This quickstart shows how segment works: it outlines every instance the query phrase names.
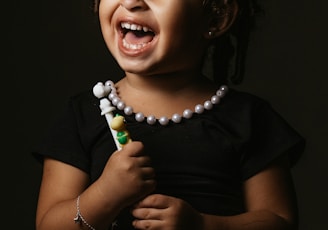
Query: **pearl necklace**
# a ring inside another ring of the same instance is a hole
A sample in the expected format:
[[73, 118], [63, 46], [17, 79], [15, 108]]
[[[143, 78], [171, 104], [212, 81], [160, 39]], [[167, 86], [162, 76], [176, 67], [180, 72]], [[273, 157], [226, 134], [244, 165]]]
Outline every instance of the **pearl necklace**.
[[[175, 113], [170, 120], [167, 116], [163, 116], [158, 119], [152, 115], [146, 117], [143, 113], [139, 112], [135, 114], [135, 121], [140, 122], [146, 121], [149, 125], [153, 125], [158, 123], [164, 126], [168, 125], [171, 119], [175, 123], [180, 123], [182, 120], [182, 118], [189, 119], [193, 116], [194, 113], [198, 114], [202, 114], [206, 110], [212, 110], [213, 106], [219, 103], [221, 98], [225, 96], [228, 91], [228, 87], [226, 85], [222, 85], [210, 99], [205, 101], [204, 104], [197, 104], [193, 111], [189, 109], [185, 109], [182, 115]], [[133, 115], [134, 111], [132, 107], [127, 105], [122, 101], [118, 95], [114, 83], [109, 80], [105, 82], [104, 88], [105, 86], [107, 89], [108, 95], [106, 95], [110, 101], [112, 105], [116, 107], [119, 110], [124, 111], [124, 114], [129, 116]], [[102, 83], [97, 83], [100, 84]]]

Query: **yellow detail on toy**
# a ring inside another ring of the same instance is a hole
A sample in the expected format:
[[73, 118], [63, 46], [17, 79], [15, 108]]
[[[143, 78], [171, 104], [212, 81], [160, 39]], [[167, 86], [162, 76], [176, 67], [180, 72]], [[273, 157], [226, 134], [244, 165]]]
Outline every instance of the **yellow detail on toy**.
[[131, 141], [129, 133], [126, 129], [124, 117], [118, 114], [111, 120], [110, 126], [113, 130], [117, 131], [117, 132], [116, 138], [122, 147], [124, 145]]

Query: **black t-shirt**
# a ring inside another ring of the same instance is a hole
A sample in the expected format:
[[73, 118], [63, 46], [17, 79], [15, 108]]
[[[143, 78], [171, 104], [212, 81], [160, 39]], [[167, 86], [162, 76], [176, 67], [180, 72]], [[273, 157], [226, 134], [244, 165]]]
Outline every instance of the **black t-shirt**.
[[[230, 90], [228, 94], [213, 109], [200, 114], [194, 114], [191, 119], [184, 119], [178, 124], [170, 123], [166, 126], [159, 125], [149, 125], [145, 122], [141, 123], [134, 120], [134, 116], [125, 116], [127, 123], [127, 128], [133, 140], [142, 141], [145, 147], [145, 153], [150, 156], [154, 168], [156, 172], [157, 188], [155, 192], [180, 198], [186, 201], [200, 212], [217, 215], [234, 215], [244, 212], [242, 185], [244, 181], [259, 172], [274, 160], [283, 155], [288, 154], [292, 166], [303, 152], [305, 140], [278, 115], [267, 102], [253, 95], [234, 90]], [[99, 177], [109, 157], [116, 149], [105, 117], [100, 115], [99, 101], [90, 91], [78, 95], [71, 98], [66, 109], [50, 131], [36, 152], [39, 157], [47, 156], [72, 165], [88, 173], [92, 183]], [[118, 219], [118, 229], [129, 229], [130, 224], [128, 214], [122, 214]], [[123, 115], [122, 111], [115, 111], [119, 113]]]

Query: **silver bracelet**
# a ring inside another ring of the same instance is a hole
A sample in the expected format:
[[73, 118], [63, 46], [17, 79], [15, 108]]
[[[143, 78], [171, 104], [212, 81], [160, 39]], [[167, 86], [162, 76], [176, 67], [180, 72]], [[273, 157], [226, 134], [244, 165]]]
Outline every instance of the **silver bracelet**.
[[73, 219], [75, 223], [77, 223], [81, 225], [83, 223], [90, 229], [95, 230], [97, 230], [93, 227], [85, 220], [80, 211], [79, 203], [80, 199], [80, 196], [77, 197], [76, 206], [77, 212], [75, 218]]

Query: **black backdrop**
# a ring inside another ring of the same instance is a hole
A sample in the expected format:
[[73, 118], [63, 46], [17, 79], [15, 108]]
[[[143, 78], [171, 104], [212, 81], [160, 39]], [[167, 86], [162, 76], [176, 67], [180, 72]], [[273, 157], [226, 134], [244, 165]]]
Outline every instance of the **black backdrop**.
[[[2, 60], [1, 94], [2, 108], [1, 112], [2, 132], [2, 173], [1, 194], [3, 202], [1, 228], [16, 229], [34, 229], [35, 210], [39, 183], [41, 178], [41, 166], [31, 157], [30, 153], [69, 96], [86, 89], [90, 89], [98, 81], [103, 81], [121, 72], [107, 51], [100, 35], [98, 26], [91, 12], [88, 0], [68, 0], [64, 1], [46, 0], [27, 1], [15, 0], [2, 4], [4, 16]], [[246, 80], [238, 88], [254, 93], [270, 101], [275, 108], [307, 139], [307, 148], [303, 156], [293, 171], [298, 196], [300, 212], [300, 230], [316, 230], [327, 229], [326, 210], [328, 203], [328, 191], [327, 187], [328, 175], [327, 165], [328, 157], [326, 144], [328, 139], [328, 112], [327, 103], [328, 95], [326, 87], [328, 83], [327, 58], [327, 17], [323, 13], [328, 7], [328, 1], [316, 0], [309, 1], [303, 0], [278, 1], [273, 0], [261, 0], [267, 14], [253, 34], [247, 64]]]

